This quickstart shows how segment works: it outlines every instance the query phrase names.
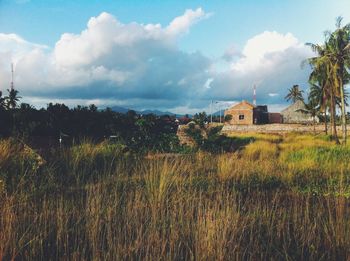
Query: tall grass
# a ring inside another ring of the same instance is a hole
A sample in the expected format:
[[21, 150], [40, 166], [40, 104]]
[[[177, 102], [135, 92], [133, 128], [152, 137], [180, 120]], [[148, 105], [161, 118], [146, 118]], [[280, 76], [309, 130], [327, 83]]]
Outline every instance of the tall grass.
[[[73, 148], [55, 152], [51, 160], [37, 168], [31, 168], [25, 155], [18, 158], [24, 168], [19, 168], [8, 161], [16, 155], [24, 153], [22, 147], [13, 147], [5, 141], [0, 141], [0, 148], [11, 148], [8, 152], [0, 151], [4, 165], [0, 165], [0, 178], [7, 186], [0, 195], [0, 260], [16, 260], [118, 260], [122, 259], [175, 260], [343, 260], [350, 259], [350, 212], [349, 207], [350, 167], [346, 160], [350, 147], [337, 147], [322, 137], [302, 136], [270, 137], [260, 135], [242, 150], [231, 154], [212, 155], [204, 152], [174, 157], [156, 157], [152, 159], [127, 154], [120, 148], [104, 144], [93, 145], [87, 142]], [[5, 182], [10, 173], [17, 174], [26, 186]], [[17, 171], [31, 169], [30, 175]], [[298, 147], [301, 139], [304, 146]]]

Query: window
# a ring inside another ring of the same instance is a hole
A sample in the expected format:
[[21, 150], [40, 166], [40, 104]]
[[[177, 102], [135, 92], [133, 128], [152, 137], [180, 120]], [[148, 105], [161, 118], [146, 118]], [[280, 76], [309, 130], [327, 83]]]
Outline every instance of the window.
[[239, 115], [239, 120], [244, 120], [244, 115]]

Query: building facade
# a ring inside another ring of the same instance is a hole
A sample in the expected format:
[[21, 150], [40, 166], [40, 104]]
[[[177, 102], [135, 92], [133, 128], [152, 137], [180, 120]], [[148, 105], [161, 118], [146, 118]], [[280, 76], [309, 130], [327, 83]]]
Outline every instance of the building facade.
[[[278, 124], [282, 123], [291, 124], [313, 124], [313, 119], [312, 115], [308, 112], [305, 105], [303, 101], [298, 101], [291, 105], [285, 109], [280, 113], [269, 113], [266, 105], [258, 105], [256, 106], [244, 100], [239, 103], [234, 105], [225, 111], [224, 116], [230, 115], [231, 119], [225, 123], [232, 125], [242, 125], [265, 124]], [[316, 115], [315, 122], [319, 123], [319, 119]]]
[[283, 119], [281, 114], [279, 113], [268, 113], [268, 122], [271, 124], [278, 124], [283, 123]]
[[224, 115], [230, 115], [231, 119], [226, 123], [233, 125], [245, 125], [260, 124], [264, 124], [268, 123], [268, 115], [267, 106], [265, 105], [254, 106], [254, 105], [244, 100], [243, 101], [233, 106], [226, 110]]
[[224, 115], [230, 115], [231, 119], [227, 122], [228, 124], [237, 125], [246, 125], [253, 124], [253, 113], [254, 105], [246, 101], [242, 101], [242, 102], [235, 105], [234, 105], [225, 111]]

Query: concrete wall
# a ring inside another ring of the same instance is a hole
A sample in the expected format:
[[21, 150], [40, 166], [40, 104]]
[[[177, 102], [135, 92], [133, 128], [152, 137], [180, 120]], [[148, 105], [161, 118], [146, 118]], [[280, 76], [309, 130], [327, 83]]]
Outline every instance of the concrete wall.
[[283, 119], [281, 114], [279, 113], [268, 113], [269, 123], [272, 124], [283, 123]]
[[[222, 133], [244, 133], [248, 132], [255, 133], [282, 133], [295, 132], [312, 133], [313, 131], [313, 127], [312, 125], [290, 124], [268, 124], [264, 125], [225, 125], [222, 130]], [[316, 126], [316, 132], [319, 133], [324, 133], [324, 125], [320, 124]], [[337, 126], [338, 135], [339, 134], [341, 134], [341, 126]], [[348, 125], [347, 129], [350, 130], [350, 125]], [[328, 127], [328, 133], [330, 133], [330, 131], [329, 126]]]
[[177, 135], [179, 139], [179, 141], [181, 145], [187, 145], [193, 147], [195, 145], [195, 141], [190, 137], [186, 134], [186, 129], [189, 127], [186, 125], [179, 125], [177, 131]]

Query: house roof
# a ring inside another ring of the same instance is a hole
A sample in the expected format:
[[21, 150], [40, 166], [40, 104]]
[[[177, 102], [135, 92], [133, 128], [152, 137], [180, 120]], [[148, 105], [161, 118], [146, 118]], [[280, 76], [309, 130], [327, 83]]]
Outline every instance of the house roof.
[[283, 113], [292, 111], [295, 112], [299, 110], [302, 110], [306, 108], [305, 105], [305, 103], [301, 100], [297, 100], [297, 101], [289, 106], [283, 110], [281, 112], [282, 115]]
[[230, 110], [235, 109], [239, 107], [244, 106], [249, 107], [247, 108], [252, 109], [256, 107], [252, 104], [244, 100], [243, 101], [232, 106], [227, 110]]

